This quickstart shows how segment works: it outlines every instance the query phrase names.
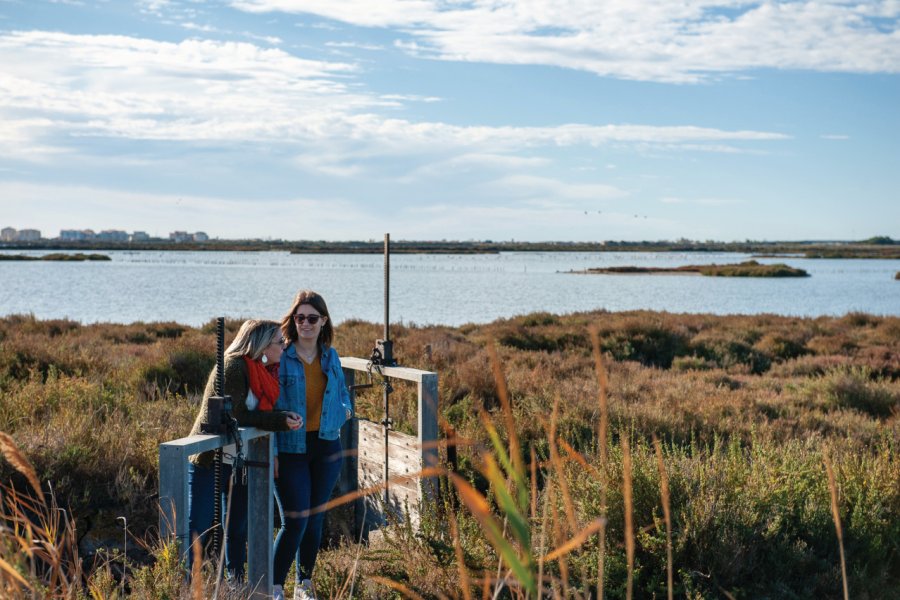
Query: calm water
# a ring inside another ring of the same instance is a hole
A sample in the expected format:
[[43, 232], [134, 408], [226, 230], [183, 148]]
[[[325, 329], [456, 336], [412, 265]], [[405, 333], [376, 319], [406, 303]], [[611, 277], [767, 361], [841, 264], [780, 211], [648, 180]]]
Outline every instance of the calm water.
[[[900, 315], [900, 282], [893, 279], [900, 266], [900, 260], [817, 260], [796, 258], [758, 259], [765, 263], [782, 262], [805, 269], [813, 276], [800, 279], [717, 278], [696, 276], [576, 275], [564, 271], [612, 265], [670, 266], [689, 264], [738, 262], [750, 258], [742, 254], [576, 253], [547, 252], [488, 255], [395, 255], [391, 257], [391, 322], [458, 325], [469, 322], [479, 323], [536, 311], [566, 313], [596, 309], [619, 310], [648, 309], [675, 312], [729, 314], [771, 313], [803, 316], [840, 315], [854, 310], [883, 315]], [[32, 313], [39, 318], [68, 318], [84, 322], [174, 321], [197, 326], [217, 316], [279, 318], [287, 309], [296, 290], [307, 286], [325, 295], [336, 323], [353, 317], [375, 322], [383, 321], [383, 257], [379, 255], [293, 255], [283, 252], [117, 252], [107, 252], [112, 262], [0, 262], [0, 315]]]

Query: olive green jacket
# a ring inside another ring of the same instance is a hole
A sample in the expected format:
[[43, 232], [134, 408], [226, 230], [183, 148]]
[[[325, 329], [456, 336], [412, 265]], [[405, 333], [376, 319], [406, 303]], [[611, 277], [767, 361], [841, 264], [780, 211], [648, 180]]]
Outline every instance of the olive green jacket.
[[[246, 403], [250, 387], [246, 365], [242, 356], [226, 357], [224, 364], [225, 375], [224, 380], [224, 395], [231, 397], [233, 415], [241, 427], [254, 427], [271, 431], [285, 431], [289, 430], [283, 411], [271, 411], [249, 410]], [[207, 412], [208, 399], [215, 395], [215, 387], [218, 367], [214, 366], [210, 374], [204, 392], [200, 409], [191, 430], [190, 435], [196, 435], [201, 433], [200, 427]], [[209, 451], [201, 454], [191, 456], [191, 462], [199, 466], [208, 467], [212, 465], [214, 453]]]

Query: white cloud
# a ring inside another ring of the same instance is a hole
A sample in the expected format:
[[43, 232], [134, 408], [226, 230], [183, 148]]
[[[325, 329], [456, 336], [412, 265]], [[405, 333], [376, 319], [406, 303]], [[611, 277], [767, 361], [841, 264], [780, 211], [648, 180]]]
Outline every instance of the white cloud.
[[715, 74], [766, 68], [811, 70], [833, 72], [900, 72], [900, 44], [897, 39], [900, 4], [895, 0], [855, 3], [844, 0], [796, 1], [695, 0], [677, 3], [666, 0], [612, 0], [604, 3], [581, 0], [537, 0], [529, 2], [490, 0], [468, 3], [433, 0], [341, 0], [235, 0], [231, 5], [244, 11], [304, 13], [363, 27], [398, 28], [407, 39], [397, 40], [394, 45], [415, 55], [445, 60], [558, 66], [628, 79], [694, 83]]
[[840, 134], [822, 134], [820, 137], [827, 140], [846, 140], [850, 139], [850, 135]]
[[356, 86], [357, 68], [354, 64], [302, 59], [278, 48], [263, 48], [250, 43], [192, 40], [173, 43], [124, 36], [68, 34], [38, 31], [19, 31], [0, 35], [0, 132], [0, 145], [19, 147], [32, 156], [73, 147], [86, 138], [169, 141], [195, 145], [253, 143], [284, 149], [304, 169], [336, 177], [350, 177], [372, 172], [370, 162], [404, 156], [413, 161], [402, 166], [406, 173], [389, 172], [401, 168], [398, 160], [390, 167], [379, 166], [377, 177], [411, 180], [411, 173], [427, 174], [430, 165], [466, 166], [464, 157], [488, 157], [495, 168], [504, 159], [511, 170], [515, 161], [542, 160], [531, 156], [536, 150], [578, 146], [597, 147], [614, 144], [664, 151], [701, 150], [715, 152], [746, 151], [746, 144], [786, 140], [790, 137], [776, 132], [740, 130], [732, 131], [697, 126], [599, 125], [573, 123], [547, 127], [457, 125], [386, 117], [378, 112], [405, 102], [435, 102], [439, 97], [368, 93]]
[[382, 46], [373, 44], [368, 44], [353, 42], [326, 42], [324, 46], [334, 48], [345, 48], [358, 49], [372, 51], [382, 51], [386, 48]]
[[443, 101], [440, 97], [403, 94], [384, 94], [379, 97], [389, 101], [417, 102], [432, 103]]

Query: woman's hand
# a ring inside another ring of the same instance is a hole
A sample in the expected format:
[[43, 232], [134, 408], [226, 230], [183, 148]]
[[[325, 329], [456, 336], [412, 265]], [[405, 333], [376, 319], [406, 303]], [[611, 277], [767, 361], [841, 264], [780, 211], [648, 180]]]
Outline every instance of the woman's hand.
[[290, 430], [295, 430], [300, 428], [303, 424], [303, 419], [298, 413], [287, 411], [285, 415], [286, 424]]

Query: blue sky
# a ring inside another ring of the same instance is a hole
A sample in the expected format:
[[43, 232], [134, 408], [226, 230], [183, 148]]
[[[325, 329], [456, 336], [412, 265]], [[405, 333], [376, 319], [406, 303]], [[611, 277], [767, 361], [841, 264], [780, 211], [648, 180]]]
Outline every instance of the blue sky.
[[223, 238], [378, 239], [387, 231], [396, 239], [636, 240], [689, 239], [745, 240], [863, 239], [877, 234], [900, 238], [900, 2], [685, 0], [535, 0], [512, 2], [493, 0], [0, 0], [0, 227], [39, 228], [47, 238], [66, 228], [143, 230], [161, 237], [178, 228]]

